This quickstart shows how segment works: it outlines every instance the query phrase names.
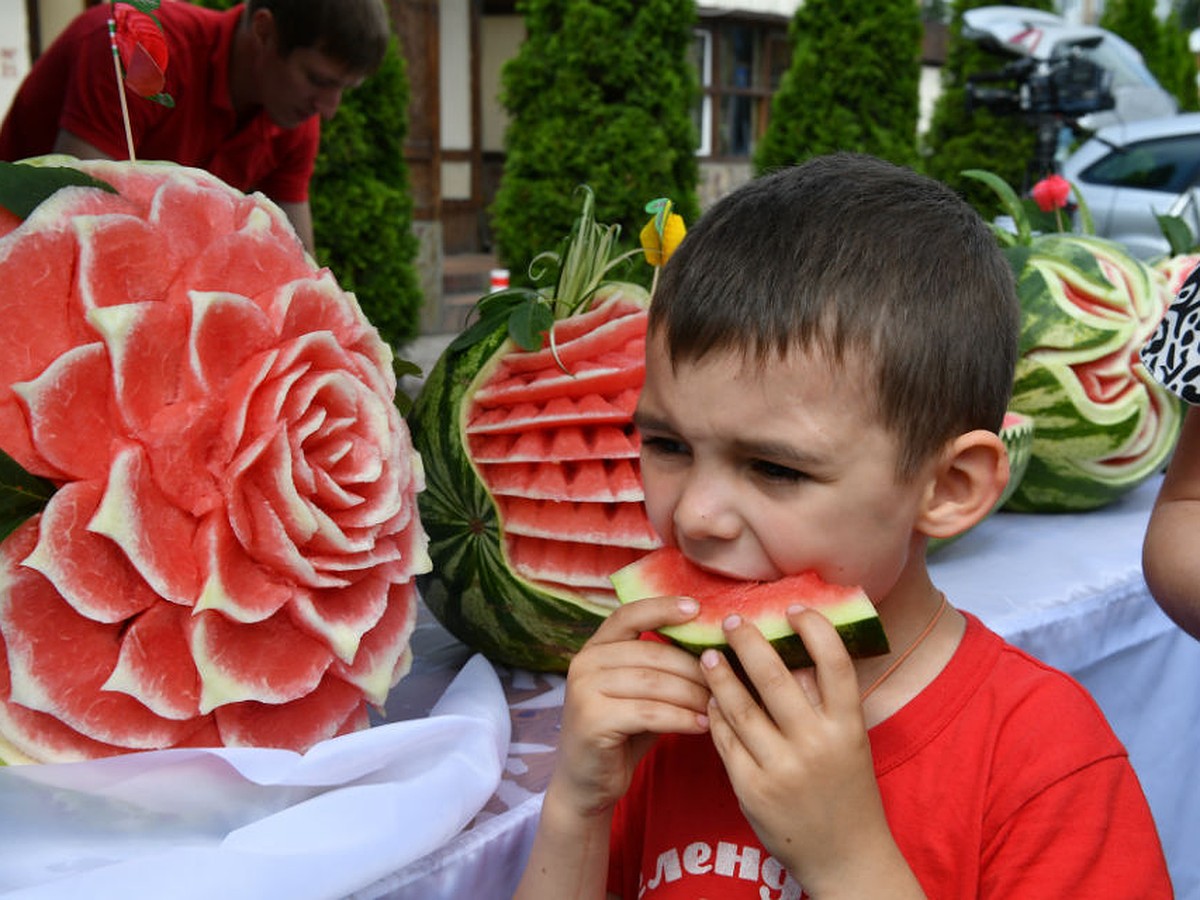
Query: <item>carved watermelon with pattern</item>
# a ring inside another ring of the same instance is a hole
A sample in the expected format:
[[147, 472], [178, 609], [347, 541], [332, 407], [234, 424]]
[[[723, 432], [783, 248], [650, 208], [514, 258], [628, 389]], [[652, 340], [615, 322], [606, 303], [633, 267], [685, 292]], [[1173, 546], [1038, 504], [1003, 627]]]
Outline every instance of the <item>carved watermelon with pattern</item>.
[[435, 568], [418, 582], [427, 605], [454, 635], [498, 661], [536, 670], [560, 670], [617, 602], [609, 575], [660, 545], [644, 511], [638, 459], [639, 447], [631, 417], [643, 382], [647, 295], [636, 284], [616, 283], [600, 288], [587, 310], [557, 321], [539, 349], [523, 351], [500, 329], [479, 344], [445, 353], [430, 374], [409, 418], [415, 444], [426, 463], [427, 489], [419, 502]]

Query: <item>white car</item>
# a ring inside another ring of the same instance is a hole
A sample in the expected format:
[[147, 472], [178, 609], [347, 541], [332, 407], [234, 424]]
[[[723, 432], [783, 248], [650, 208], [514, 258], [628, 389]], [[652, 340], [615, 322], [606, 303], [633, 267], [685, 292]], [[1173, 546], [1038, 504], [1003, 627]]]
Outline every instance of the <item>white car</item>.
[[1121, 242], [1136, 256], [1148, 260], [1167, 254], [1169, 247], [1156, 217], [1163, 214], [1179, 215], [1197, 237], [1200, 232], [1200, 113], [1189, 113], [1112, 125], [1099, 130], [1064, 161], [1061, 174], [1075, 185], [1091, 211], [1097, 234]]

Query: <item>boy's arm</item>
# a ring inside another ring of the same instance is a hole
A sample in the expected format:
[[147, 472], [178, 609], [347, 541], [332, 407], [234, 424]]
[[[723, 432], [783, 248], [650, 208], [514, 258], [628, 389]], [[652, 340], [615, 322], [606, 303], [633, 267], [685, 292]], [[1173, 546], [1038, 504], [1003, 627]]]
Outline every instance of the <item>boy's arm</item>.
[[695, 658], [679, 648], [661, 643], [638, 640], [641, 633], [690, 620], [699, 609], [694, 602], [661, 596], [622, 606], [606, 619], [572, 661], [568, 673], [561, 730], [555, 770], [545, 796], [534, 845], [514, 900], [603, 898], [607, 881], [610, 831], [614, 805], [627, 790], [637, 764], [659, 733], [699, 734], [705, 732], [708, 691]]
[[315, 236], [311, 210], [308, 201], [298, 202], [281, 202], [277, 204], [288, 218], [306, 251], [311, 255], [315, 253]]
[[731, 617], [726, 623], [726, 637], [763, 702], [760, 706], [719, 652], [706, 651], [700, 661], [712, 693], [710, 723], [713, 739], [745, 814], [764, 846], [814, 898], [869, 897], [879, 900], [905, 900], [926, 896], [890, 832], [877, 784], [854, 666], [834, 627], [818, 612], [791, 610], [788, 619], [815, 661], [815, 670], [793, 675], [754, 626]]
[[557, 794], [552, 784], [544, 799], [535, 838], [525, 870], [513, 900], [529, 900], [533, 898], [562, 898], [566, 900], [584, 900], [588, 898], [604, 898], [608, 872], [609, 844], [612, 810], [586, 818], [578, 817], [559, 803]]
[[1189, 634], [1200, 639], [1200, 554], [1195, 550], [1196, 538], [1200, 531], [1200, 408], [1188, 407], [1181, 435], [1168, 468], [1148, 524], [1143, 547], [1143, 567], [1146, 580], [1152, 594], [1164, 611]]

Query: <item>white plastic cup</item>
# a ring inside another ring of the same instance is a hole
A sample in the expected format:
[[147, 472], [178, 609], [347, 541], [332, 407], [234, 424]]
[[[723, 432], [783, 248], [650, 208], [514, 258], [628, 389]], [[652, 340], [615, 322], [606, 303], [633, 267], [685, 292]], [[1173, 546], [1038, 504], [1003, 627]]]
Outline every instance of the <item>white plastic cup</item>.
[[510, 285], [510, 273], [508, 269], [499, 268], [490, 270], [490, 292], [495, 292], [508, 289]]

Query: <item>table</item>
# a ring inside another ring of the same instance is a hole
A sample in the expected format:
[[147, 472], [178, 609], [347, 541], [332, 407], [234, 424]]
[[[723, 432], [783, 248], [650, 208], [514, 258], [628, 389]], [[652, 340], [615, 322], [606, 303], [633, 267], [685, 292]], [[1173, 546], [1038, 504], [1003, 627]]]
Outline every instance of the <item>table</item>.
[[[970, 611], [1016, 645], [1075, 676], [1091, 691], [1128, 749], [1158, 823], [1179, 899], [1200, 900], [1200, 651], [1200, 644], [1176, 628], [1149, 597], [1140, 569], [1141, 538], [1160, 479], [1155, 478], [1110, 507], [1081, 514], [997, 514], [931, 556], [933, 579], [959, 607]], [[541, 800], [553, 763], [563, 684], [562, 677], [499, 669], [512, 714], [512, 742], [500, 789], [470, 827], [435, 852], [353, 894], [355, 900], [460, 897], [482, 900], [510, 898], [532, 840]], [[425, 613], [413, 639], [417, 657], [412, 674], [397, 688], [389, 705], [389, 719], [423, 715], [427, 697], [437, 697], [455, 669], [471, 654]]]

